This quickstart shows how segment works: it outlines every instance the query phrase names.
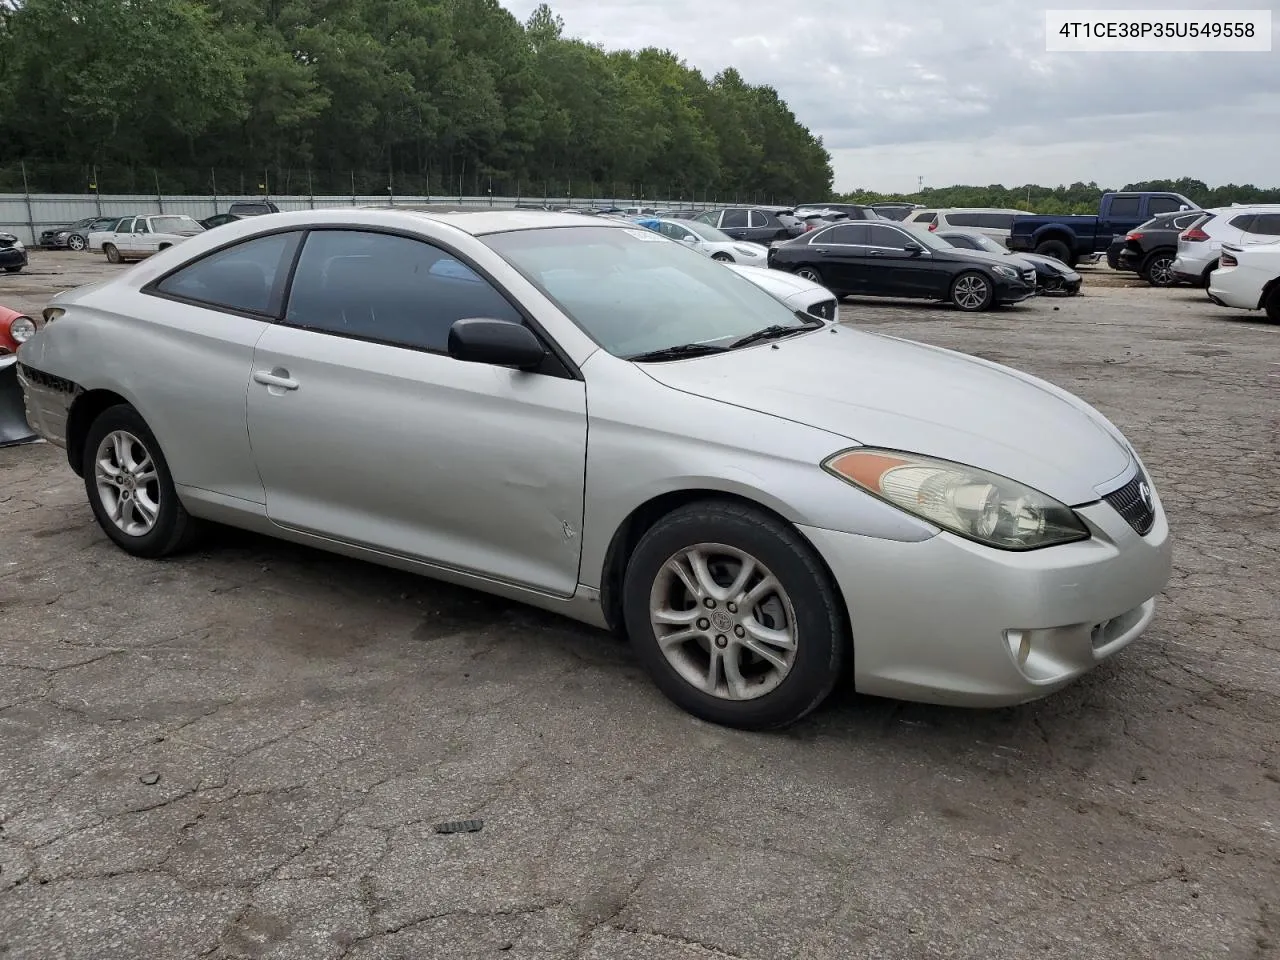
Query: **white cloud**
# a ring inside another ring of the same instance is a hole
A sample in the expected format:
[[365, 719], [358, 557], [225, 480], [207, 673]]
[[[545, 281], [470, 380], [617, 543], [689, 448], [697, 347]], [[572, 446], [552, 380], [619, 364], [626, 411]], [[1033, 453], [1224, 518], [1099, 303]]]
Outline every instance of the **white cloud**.
[[[1148, 178], [1193, 176], [1213, 184], [1232, 182], [1280, 185], [1275, 162], [1280, 146], [1280, 0], [1239, 4], [1273, 9], [1272, 53], [1162, 54], [1046, 53], [1043, 10], [1098, 7], [1096, 0], [792, 0], [558, 0], [552, 8], [565, 19], [567, 33], [610, 48], [654, 46], [672, 50], [709, 77], [728, 66], [735, 66], [750, 83], [771, 85], [832, 152], [837, 189], [912, 190], [921, 175], [927, 185], [1093, 181], [1112, 186]], [[1190, 9], [1222, 6], [1213, 0], [1126, 0], [1126, 8]], [[501, 0], [519, 19], [525, 19], [539, 0]]]

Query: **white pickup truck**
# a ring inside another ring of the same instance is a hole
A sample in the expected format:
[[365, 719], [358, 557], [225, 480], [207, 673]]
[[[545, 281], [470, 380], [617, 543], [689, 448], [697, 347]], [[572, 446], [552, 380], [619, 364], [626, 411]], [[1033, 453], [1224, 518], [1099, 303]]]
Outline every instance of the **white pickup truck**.
[[120, 220], [114, 230], [91, 233], [88, 238], [90, 250], [103, 252], [110, 263], [142, 259], [204, 231], [203, 227], [191, 217], [183, 215], [164, 214], [158, 215], [127, 217]]

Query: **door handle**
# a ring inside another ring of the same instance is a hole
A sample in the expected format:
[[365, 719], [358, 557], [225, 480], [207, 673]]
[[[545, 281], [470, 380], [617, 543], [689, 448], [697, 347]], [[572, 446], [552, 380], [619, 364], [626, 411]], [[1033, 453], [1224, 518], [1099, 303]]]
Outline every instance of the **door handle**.
[[288, 376], [288, 372], [278, 368], [272, 371], [259, 370], [254, 372], [253, 379], [260, 384], [285, 390], [297, 390], [300, 384]]

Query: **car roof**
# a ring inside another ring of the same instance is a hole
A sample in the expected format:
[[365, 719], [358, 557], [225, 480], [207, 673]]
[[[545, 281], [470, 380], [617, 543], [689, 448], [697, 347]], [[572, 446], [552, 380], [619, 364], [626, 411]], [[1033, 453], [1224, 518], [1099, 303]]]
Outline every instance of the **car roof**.
[[545, 229], [558, 227], [617, 226], [623, 227], [634, 226], [631, 220], [615, 220], [608, 217], [530, 209], [496, 208], [470, 208], [458, 205], [398, 206], [393, 207], [375, 206], [318, 208], [310, 210], [269, 214], [273, 223], [289, 222], [301, 225], [349, 220], [354, 224], [397, 226], [411, 228], [425, 220], [447, 225], [474, 236], [530, 229]]

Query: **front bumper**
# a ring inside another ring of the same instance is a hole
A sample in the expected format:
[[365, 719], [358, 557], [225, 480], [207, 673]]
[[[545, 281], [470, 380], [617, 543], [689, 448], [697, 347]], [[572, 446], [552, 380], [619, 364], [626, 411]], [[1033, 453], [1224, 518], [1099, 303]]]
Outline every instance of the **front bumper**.
[[1155, 524], [1146, 536], [1139, 536], [1109, 504], [1100, 502], [1077, 510], [1095, 534], [1090, 540], [1022, 553], [994, 550], [945, 533], [918, 543], [895, 542], [808, 527], [801, 528], [830, 566], [847, 604], [853, 640], [855, 688], [866, 694], [958, 706], [1006, 706], [1037, 699], [1061, 689], [1140, 636], [1151, 622], [1156, 599], [1172, 572], [1168, 523], [1157, 501]]
[[1020, 302], [1036, 295], [1037, 289], [1035, 284], [1001, 279], [995, 284], [994, 301], [1001, 304], [1010, 304]]

